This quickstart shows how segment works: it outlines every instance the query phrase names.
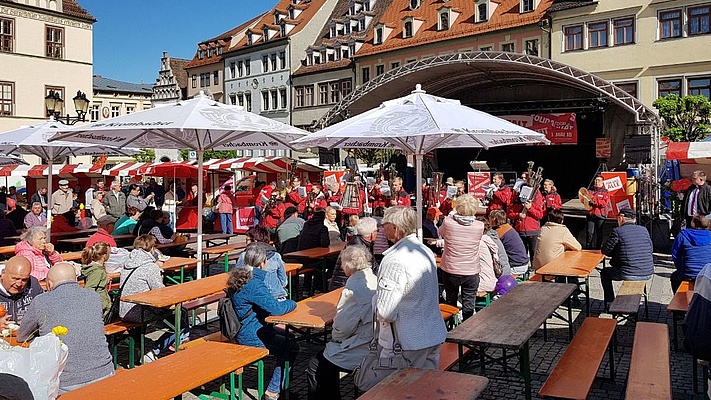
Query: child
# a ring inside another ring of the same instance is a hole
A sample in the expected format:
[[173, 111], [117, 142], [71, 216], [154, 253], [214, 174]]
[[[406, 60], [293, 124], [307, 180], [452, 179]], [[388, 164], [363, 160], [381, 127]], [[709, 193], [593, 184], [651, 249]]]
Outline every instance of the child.
[[110, 248], [108, 244], [104, 242], [98, 242], [93, 245], [84, 249], [82, 253], [82, 266], [81, 273], [85, 278], [85, 289], [95, 290], [100, 295], [102, 308], [105, 317], [111, 306], [111, 301], [107, 289], [109, 282], [105, 267], [105, 263], [109, 258], [110, 252]]

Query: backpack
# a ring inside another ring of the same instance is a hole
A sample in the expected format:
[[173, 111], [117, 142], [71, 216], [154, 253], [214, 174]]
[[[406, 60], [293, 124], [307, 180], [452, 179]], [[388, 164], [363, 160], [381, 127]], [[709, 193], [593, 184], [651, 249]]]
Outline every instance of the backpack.
[[[220, 331], [224, 337], [228, 338], [231, 342], [237, 342], [237, 336], [242, 326], [242, 323], [235, 312], [232, 300], [230, 295], [225, 289], [226, 297], [219, 299], [217, 312], [220, 325]], [[251, 308], [245, 316], [245, 320], [252, 312]]]

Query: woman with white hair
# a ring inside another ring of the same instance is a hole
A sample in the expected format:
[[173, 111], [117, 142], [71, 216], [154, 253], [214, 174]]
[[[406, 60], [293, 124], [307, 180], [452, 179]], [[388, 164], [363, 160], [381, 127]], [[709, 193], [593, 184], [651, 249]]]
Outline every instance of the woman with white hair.
[[32, 265], [31, 275], [40, 281], [45, 279], [51, 266], [63, 260], [57, 251], [55, 251], [53, 243], [47, 243], [47, 231], [44, 227], [38, 226], [33, 226], [21, 235], [21, 241], [15, 247], [15, 255], [22, 256], [28, 259]]
[[373, 337], [373, 318], [372, 301], [377, 285], [377, 279], [371, 268], [372, 253], [364, 246], [353, 245], [347, 247], [342, 251], [339, 259], [342, 270], [347, 278], [345, 285], [337, 306], [337, 312], [333, 321], [331, 339], [326, 345], [325, 349], [312, 358], [307, 369], [308, 389], [308, 399], [340, 399], [339, 372], [352, 372], [366, 356], [369, 350], [369, 344]]
[[386, 210], [383, 219], [384, 234], [395, 244], [383, 253], [384, 257], [379, 266], [376, 308], [376, 316], [380, 326], [378, 340], [383, 349], [381, 357], [389, 358], [393, 356], [394, 340], [393, 333], [397, 336], [404, 358], [408, 360], [410, 368], [437, 369], [439, 365], [439, 350], [446, 337], [446, 327], [439, 311], [438, 294], [437, 269], [434, 254], [416, 237], [417, 217], [412, 207], [396, 206]]
[[[373, 256], [374, 244], [378, 234], [378, 225], [376, 220], [370, 217], [366, 217], [359, 220], [356, 226], [357, 233], [346, 245], [346, 249], [350, 246], [357, 245], [361, 246], [367, 249], [369, 253]], [[337, 259], [332, 278], [328, 290], [331, 291], [344, 286], [349, 278], [341, 266], [341, 260], [343, 253]], [[377, 275], [377, 271], [379, 263], [375, 257], [371, 257], [371, 265], [373, 273]]]
[[442, 280], [446, 291], [446, 303], [456, 307], [460, 289], [462, 296], [462, 311], [463, 319], [466, 319], [474, 314], [477, 290], [479, 286], [481, 268], [479, 262], [479, 251], [481, 239], [484, 235], [484, 224], [476, 219], [476, 213], [478, 206], [478, 200], [469, 194], [464, 194], [457, 198], [455, 206], [455, 213], [444, 218], [443, 222], [439, 230], [441, 236], [444, 240], [444, 248], [441, 265]]

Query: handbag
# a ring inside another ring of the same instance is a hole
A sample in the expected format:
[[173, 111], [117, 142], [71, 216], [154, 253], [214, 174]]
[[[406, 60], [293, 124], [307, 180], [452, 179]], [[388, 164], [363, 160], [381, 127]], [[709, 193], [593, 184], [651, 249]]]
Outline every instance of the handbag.
[[127, 283], [131, 276], [138, 268], [134, 268], [129, 274], [124, 282], [120, 287], [114, 296], [110, 294], [111, 300], [111, 306], [104, 317], [104, 325], [109, 324], [114, 322], [118, 318], [120, 306], [120, 301], [122, 292], [125, 285]]
[[369, 346], [369, 353], [355, 369], [353, 373], [353, 380], [358, 389], [363, 392], [367, 391], [398, 369], [408, 368], [412, 363], [405, 358], [393, 324], [389, 324], [393, 335], [393, 355], [390, 357], [381, 357], [383, 347], [378, 345], [377, 332], [376, 333], [377, 320], [375, 314], [373, 320], [374, 321], [373, 338]]

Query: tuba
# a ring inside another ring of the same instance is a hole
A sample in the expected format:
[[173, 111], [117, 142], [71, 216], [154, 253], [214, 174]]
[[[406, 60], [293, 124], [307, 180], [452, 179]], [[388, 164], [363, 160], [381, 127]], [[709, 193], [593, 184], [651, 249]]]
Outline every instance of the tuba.
[[442, 188], [442, 183], [444, 174], [440, 172], [432, 172], [432, 180], [430, 185], [430, 189], [428, 195], [428, 206], [433, 207], [437, 207], [439, 200], [440, 192]]

